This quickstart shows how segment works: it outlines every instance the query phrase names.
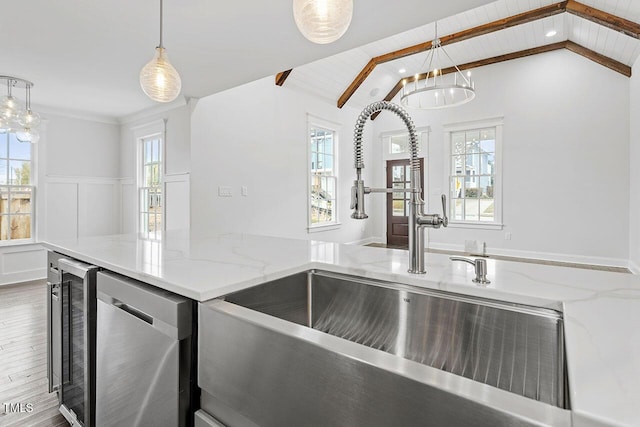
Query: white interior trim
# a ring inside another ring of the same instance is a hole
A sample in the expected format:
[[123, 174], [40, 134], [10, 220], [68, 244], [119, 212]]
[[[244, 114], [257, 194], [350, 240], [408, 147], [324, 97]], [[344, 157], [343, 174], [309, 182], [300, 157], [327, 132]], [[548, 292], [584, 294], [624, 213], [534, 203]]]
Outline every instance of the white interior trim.
[[450, 219], [450, 223], [454, 228], [503, 229], [502, 219], [503, 207], [503, 177], [504, 173], [502, 161], [504, 130], [504, 116], [492, 118], [447, 124], [443, 125], [444, 130], [443, 135], [444, 148], [443, 152], [444, 172], [443, 187], [447, 189], [448, 208], [450, 212], [451, 204], [451, 200], [449, 188], [451, 175], [451, 133], [473, 129], [495, 127], [495, 164], [498, 172], [495, 176], [494, 201], [494, 222], [481, 223], [462, 221], [459, 220], [455, 221]]
[[350, 245], [357, 245], [362, 246], [374, 243], [378, 243], [383, 244], [383, 240], [379, 237], [369, 237], [367, 238], [358, 240], [350, 242], [345, 243], [345, 244]]
[[[307, 146], [307, 163], [306, 167], [307, 173], [307, 232], [312, 233], [339, 229], [342, 225], [340, 221], [339, 212], [339, 192], [340, 180], [339, 169], [340, 163], [339, 146], [343, 128], [343, 124], [322, 118], [317, 115], [307, 112], [307, 120], [306, 133], [303, 140]], [[333, 145], [333, 175], [335, 178], [335, 205], [333, 208], [335, 212], [334, 222], [315, 225], [311, 223], [311, 189], [311, 145], [309, 141], [311, 126], [315, 126], [333, 131], [334, 132]]]
[[[391, 137], [405, 135], [409, 134], [406, 128], [400, 128], [395, 130], [380, 132], [379, 134], [381, 157], [381, 161], [380, 166], [382, 182], [378, 184], [368, 185], [371, 187], [386, 187], [386, 178], [387, 170], [386, 165], [387, 161], [392, 160], [410, 159], [410, 153], [400, 153], [394, 154], [390, 153], [390, 146]], [[426, 173], [429, 166], [429, 141], [431, 137], [431, 126], [427, 125], [418, 127], [415, 129], [419, 139], [418, 143], [419, 147], [418, 154], [418, 158], [423, 158], [424, 170], [422, 170], [423, 178], [426, 184], [423, 191], [427, 202], [430, 193], [431, 183]], [[378, 196], [384, 198], [380, 204], [380, 213], [381, 223], [379, 231], [382, 237], [380, 243], [386, 243], [387, 227], [386, 193]], [[429, 234], [425, 232], [424, 239], [426, 245], [428, 245], [429, 239]], [[427, 134], [425, 140], [421, 139], [423, 134]]]
[[116, 117], [104, 115], [88, 113], [83, 111], [65, 109], [58, 107], [50, 107], [45, 105], [33, 104], [32, 105], [33, 110], [36, 111], [48, 119], [52, 116], [81, 120], [114, 125], [119, 125], [120, 123]]
[[187, 105], [191, 103], [191, 98], [185, 97], [184, 95], [180, 95], [177, 99], [169, 103], [163, 104], [158, 104], [153, 107], [141, 111], [121, 118], [117, 121], [121, 125], [125, 125], [134, 122], [147, 119]]

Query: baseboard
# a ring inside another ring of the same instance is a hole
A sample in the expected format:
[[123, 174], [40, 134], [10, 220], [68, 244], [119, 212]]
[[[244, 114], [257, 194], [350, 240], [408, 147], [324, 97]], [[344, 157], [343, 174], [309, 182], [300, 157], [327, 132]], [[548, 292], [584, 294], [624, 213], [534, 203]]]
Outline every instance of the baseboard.
[[369, 237], [367, 238], [355, 241], [345, 243], [345, 244], [350, 245], [357, 245], [362, 246], [374, 243], [383, 243], [382, 239], [378, 237]]
[[[580, 264], [604, 266], [628, 268], [631, 269], [630, 261], [625, 259], [586, 256], [580, 255], [531, 251], [527, 251], [498, 248], [491, 248], [487, 247], [486, 253], [489, 257], [492, 255], [541, 260], [546, 261], [553, 261]], [[434, 249], [461, 252], [465, 251], [464, 245], [449, 244], [443, 243], [430, 242], [429, 247]], [[639, 272], [636, 274], [640, 274], [640, 268]]]
[[34, 279], [23, 281], [12, 282], [6, 283], [0, 283], [0, 288], [8, 286], [23, 285], [41, 284], [45, 284], [48, 278], [44, 277], [42, 278]]
[[464, 245], [441, 243], [429, 242], [428, 244], [428, 248], [430, 249], [434, 249], [438, 250], [456, 252], [464, 252]]
[[636, 275], [640, 275], [640, 267], [638, 264], [631, 260], [629, 260], [628, 264], [628, 268], [632, 273]]

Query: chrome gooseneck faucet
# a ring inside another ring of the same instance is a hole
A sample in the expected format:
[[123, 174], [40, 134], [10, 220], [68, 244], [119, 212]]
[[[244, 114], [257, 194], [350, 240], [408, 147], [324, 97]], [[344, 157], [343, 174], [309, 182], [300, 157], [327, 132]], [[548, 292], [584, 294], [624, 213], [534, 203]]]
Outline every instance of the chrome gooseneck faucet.
[[[446, 212], [446, 195], [442, 195], [443, 216], [436, 214], [424, 214], [424, 208], [425, 204], [421, 197], [421, 170], [418, 156], [417, 137], [413, 121], [403, 108], [395, 104], [385, 101], [379, 101], [371, 104], [364, 108], [357, 120], [354, 132], [354, 151], [355, 157], [356, 179], [352, 188], [351, 199], [352, 219], [364, 219], [369, 217], [365, 212], [365, 195], [374, 192], [388, 193], [393, 192], [410, 192], [408, 230], [409, 258], [409, 273], [422, 274], [426, 272], [424, 258], [424, 227], [434, 228], [447, 227], [448, 223]], [[410, 141], [410, 157], [411, 167], [410, 188], [405, 190], [400, 189], [384, 188], [380, 189], [365, 187], [362, 177], [362, 169], [364, 168], [362, 142], [363, 129], [366, 122], [371, 115], [384, 110], [391, 111], [400, 117], [408, 129]]]

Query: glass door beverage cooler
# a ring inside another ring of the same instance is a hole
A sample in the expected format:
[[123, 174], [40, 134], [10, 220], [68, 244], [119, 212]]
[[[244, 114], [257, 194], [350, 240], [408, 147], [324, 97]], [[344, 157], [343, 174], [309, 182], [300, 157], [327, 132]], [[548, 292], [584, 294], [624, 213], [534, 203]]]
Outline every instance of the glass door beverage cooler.
[[57, 391], [60, 405], [59, 410], [72, 426], [94, 427], [95, 423], [95, 350], [96, 306], [96, 274], [99, 268], [56, 253], [50, 252], [48, 256], [48, 347], [49, 392]]

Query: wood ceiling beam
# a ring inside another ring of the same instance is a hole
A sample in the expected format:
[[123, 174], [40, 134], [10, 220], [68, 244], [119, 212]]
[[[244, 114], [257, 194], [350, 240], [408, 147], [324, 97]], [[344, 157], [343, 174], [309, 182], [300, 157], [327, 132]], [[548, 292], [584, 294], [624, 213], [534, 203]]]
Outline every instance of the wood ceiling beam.
[[[640, 39], [640, 24], [625, 19], [592, 7], [585, 5], [574, 0], [568, 0], [506, 18], [456, 33], [451, 34], [440, 38], [442, 45], [458, 42], [500, 30], [545, 18], [560, 13], [568, 12], [587, 20], [594, 22], [634, 38]], [[432, 45], [432, 40], [372, 58], [340, 97], [337, 104], [338, 108], [342, 108], [350, 98], [372, 72], [377, 65], [429, 50]], [[571, 42], [566, 48], [624, 75], [630, 76], [630, 67]], [[399, 88], [397, 84], [393, 91], [397, 94]]]
[[571, 41], [567, 41], [565, 48], [584, 57], [621, 74], [627, 77], [631, 77], [632, 73], [632, 68], [627, 65], [591, 50]]
[[640, 39], [640, 24], [628, 20], [592, 7], [583, 4], [573, 0], [568, 0], [566, 7], [566, 11], [582, 18], [609, 28], [613, 30], [634, 38]]
[[[631, 67], [588, 49], [571, 41], [565, 41], [520, 51], [459, 65], [459, 69], [462, 71], [482, 66], [494, 64], [561, 49], [567, 49], [626, 76], [631, 77]], [[384, 99], [386, 101], [391, 101], [402, 89], [405, 84], [410, 84], [416, 81], [416, 77], [402, 78], [397, 83]], [[455, 71], [455, 67], [451, 67], [441, 70], [442, 75], [450, 74]], [[418, 75], [417, 80], [424, 80], [428, 73], [423, 73]], [[372, 121], [378, 116], [379, 112], [373, 114], [371, 117]]]
[[[515, 26], [523, 24], [565, 12], [568, 1], [569, 0], [554, 4], [482, 25], [473, 28], [448, 35], [440, 38], [442, 45], [447, 45]], [[354, 80], [340, 97], [337, 103], [338, 108], [342, 108], [360, 86], [373, 71], [377, 65], [426, 51], [430, 49], [432, 45], [432, 40], [372, 58], [369, 62], [361, 71]]]
[[[568, 0], [523, 13], [445, 36], [440, 38], [442, 45], [447, 45], [526, 23], [541, 19], [561, 13], [567, 12], [640, 40], [640, 24], [631, 21], [581, 3], [574, 0]], [[377, 65], [430, 50], [432, 46], [432, 40], [372, 58], [364, 67], [345, 91], [340, 97], [337, 103], [338, 108], [342, 108], [351, 97], [373, 71]], [[568, 42], [566, 48], [626, 76], [630, 76], [630, 67], [581, 46], [572, 42]], [[282, 86], [292, 71], [290, 69], [276, 74], [275, 85]], [[402, 79], [387, 96], [392, 94], [391, 99], [400, 91]], [[513, 54], [510, 54], [484, 60], [489, 61], [508, 56]]]
[[277, 74], [275, 78], [275, 84], [278, 86], [282, 86], [292, 71], [292, 68], [288, 70], [284, 71]]

